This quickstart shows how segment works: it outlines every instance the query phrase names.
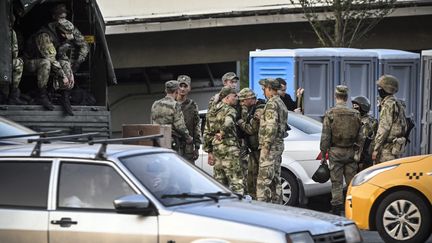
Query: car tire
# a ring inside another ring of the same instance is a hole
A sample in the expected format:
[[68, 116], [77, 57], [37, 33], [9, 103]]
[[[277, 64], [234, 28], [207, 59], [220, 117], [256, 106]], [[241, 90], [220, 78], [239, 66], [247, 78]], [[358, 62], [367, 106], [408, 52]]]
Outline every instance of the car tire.
[[281, 173], [282, 195], [283, 193], [283, 205], [294, 206], [298, 205], [299, 193], [299, 188], [296, 177], [291, 173], [289, 171], [283, 170], [282, 169]]
[[376, 215], [376, 228], [382, 239], [386, 242], [398, 242], [411, 243], [425, 242], [430, 235], [431, 225], [431, 213], [429, 207], [422, 198], [413, 192], [404, 190], [395, 192], [388, 195], [381, 201], [378, 207]]

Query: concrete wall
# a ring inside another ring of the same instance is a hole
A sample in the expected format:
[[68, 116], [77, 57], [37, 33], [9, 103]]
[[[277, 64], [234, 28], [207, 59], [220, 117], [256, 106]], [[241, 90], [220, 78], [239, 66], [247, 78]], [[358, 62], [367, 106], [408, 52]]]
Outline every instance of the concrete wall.
[[[198, 29], [134, 34], [108, 35], [107, 38], [115, 68], [125, 68], [206, 63], [242, 60], [247, 60], [249, 51], [257, 49], [284, 48], [318, 47], [318, 42], [308, 23], [285, 23], [283, 24], [271, 24], [220, 28]], [[431, 15], [391, 18], [383, 20], [372, 32], [355, 47], [364, 48], [387, 48], [413, 51], [432, 48], [432, 12]]]

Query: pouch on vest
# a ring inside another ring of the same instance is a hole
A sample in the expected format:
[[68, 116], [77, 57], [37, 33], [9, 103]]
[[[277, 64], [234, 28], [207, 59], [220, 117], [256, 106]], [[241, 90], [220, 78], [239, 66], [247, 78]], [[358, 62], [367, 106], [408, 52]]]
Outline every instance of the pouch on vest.
[[405, 149], [405, 145], [406, 141], [405, 137], [400, 137], [402, 138], [395, 138], [393, 141], [392, 147], [391, 154], [397, 156], [401, 155], [404, 151]]
[[352, 147], [356, 141], [358, 134], [360, 126], [358, 122], [358, 118], [354, 114], [352, 111], [343, 109], [334, 109], [333, 112], [333, 117], [331, 125], [332, 135], [332, 143], [337, 147]]

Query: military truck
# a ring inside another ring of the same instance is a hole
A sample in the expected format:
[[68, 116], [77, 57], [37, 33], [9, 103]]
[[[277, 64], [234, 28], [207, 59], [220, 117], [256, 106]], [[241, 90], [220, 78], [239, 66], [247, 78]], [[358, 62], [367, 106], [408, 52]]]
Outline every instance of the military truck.
[[52, 95], [51, 100], [55, 106], [53, 111], [46, 110], [33, 99], [31, 94], [37, 89], [36, 73], [24, 72], [20, 83], [21, 99], [27, 98], [28, 105], [0, 105], [0, 115], [10, 119], [37, 131], [57, 130], [61, 129], [66, 134], [71, 134], [87, 132], [100, 132], [103, 136], [110, 137], [110, 115], [107, 98], [107, 89], [109, 85], [116, 84], [116, 79], [104, 32], [105, 27], [102, 15], [95, 0], [0, 0], [0, 53], [0, 82], [10, 83], [12, 79], [11, 26], [12, 14], [16, 20], [13, 27], [17, 34], [20, 53], [21, 57], [27, 40], [44, 25], [53, 21], [50, 10], [59, 3], [65, 4], [68, 10], [67, 19], [73, 23], [84, 36], [90, 47], [90, 51], [86, 60], [75, 74], [75, 87], [73, 91], [71, 100], [74, 116], [67, 116], [64, 112], [62, 106], [55, 103], [56, 97]]

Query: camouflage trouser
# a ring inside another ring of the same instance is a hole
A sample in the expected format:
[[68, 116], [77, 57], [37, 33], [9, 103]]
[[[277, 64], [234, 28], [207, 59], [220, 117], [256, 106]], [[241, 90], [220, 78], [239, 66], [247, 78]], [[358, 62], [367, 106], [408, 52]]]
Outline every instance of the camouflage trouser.
[[257, 183], [259, 164], [259, 160], [260, 152], [259, 150], [257, 151], [252, 151], [249, 153], [248, 160], [248, 165], [247, 184], [248, 192], [250, 196], [254, 199], [258, 198], [257, 197], [256, 193]]
[[[73, 87], [74, 79], [70, 64], [68, 61], [62, 60], [58, 62], [53, 63], [48, 59], [41, 58], [39, 59], [33, 59], [25, 60], [25, 64], [24, 67], [26, 71], [31, 72], [36, 72], [37, 78], [37, 82], [38, 88], [46, 88], [48, 85], [49, 78], [52, 70], [54, 75], [53, 82], [54, 80], [53, 88], [60, 89], [72, 89]], [[72, 85], [65, 85], [63, 81], [66, 78], [72, 81]]]
[[379, 151], [378, 152], [377, 157], [375, 163], [376, 164], [396, 159], [400, 157], [400, 155], [395, 155], [391, 152], [393, 148], [392, 144], [391, 143], [387, 143], [383, 145], [381, 150]]
[[256, 194], [257, 196], [257, 200], [260, 201], [270, 202], [278, 204], [282, 204], [283, 197], [282, 196], [282, 187], [280, 178], [281, 174], [281, 164], [282, 160], [283, 144], [279, 145], [273, 145], [268, 152], [268, 154], [264, 156], [261, 149], [259, 161], [259, 166], [258, 173]]
[[240, 153], [240, 149], [235, 146], [229, 146], [222, 144], [214, 145], [213, 152], [215, 162], [214, 169], [214, 178], [221, 183], [227, 186], [235, 192], [243, 195], [244, 193], [243, 174], [239, 159]]
[[23, 72], [24, 64], [23, 60], [20, 58], [14, 58], [13, 61], [13, 65], [12, 69], [13, 69], [12, 75], [13, 79], [12, 81], [12, 85], [14, 88], [18, 88], [20, 83]]
[[194, 146], [193, 144], [189, 144], [181, 143], [179, 147], [179, 151], [178, 152], [180, 156], [181, 156], [189, 162], [193, 164], [194, 164]]
[[248, 186], [248, 172], [249, 156], [251, 155], [249, 155], [247, 146], [242, 146], [240, 149], [240, 163], [243, 175], [244, 181], [243, 179], [244, 187], [244, 193], [246, 194], [250, 194]]
[[358, 167], [356, 162], [342, 163], [344, 162], [334, 162], [333, 163], [331, 159], [329, 165], [330, 173], [330, 177], [332, 185], [331, 192], [332, 196], [331, 205], [336, 206], [334, 205], [339, 205], [343, 204], [343, 181], [344, 177], [347, 185], [348, 185], [357, 172]]

